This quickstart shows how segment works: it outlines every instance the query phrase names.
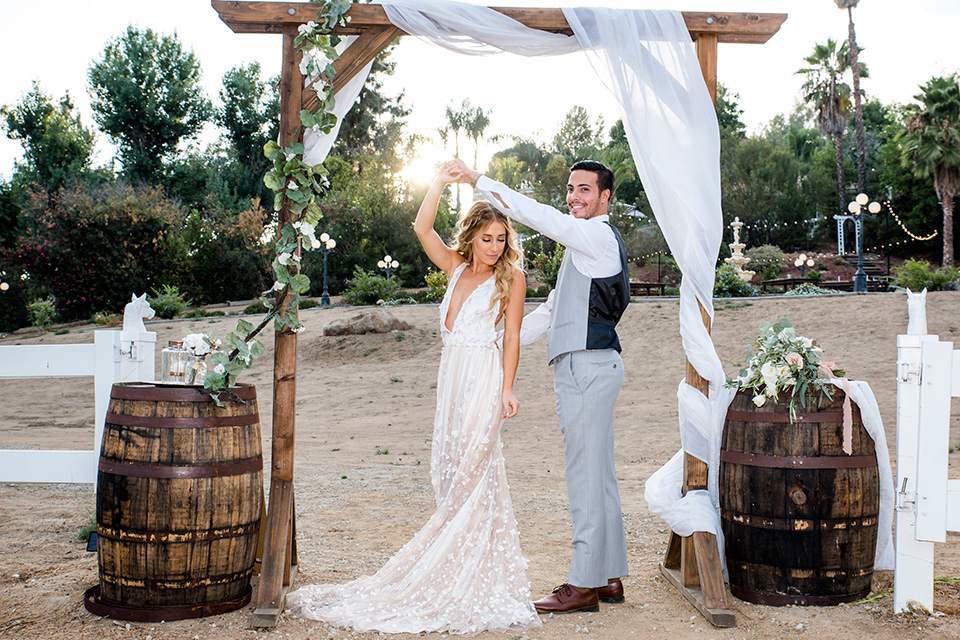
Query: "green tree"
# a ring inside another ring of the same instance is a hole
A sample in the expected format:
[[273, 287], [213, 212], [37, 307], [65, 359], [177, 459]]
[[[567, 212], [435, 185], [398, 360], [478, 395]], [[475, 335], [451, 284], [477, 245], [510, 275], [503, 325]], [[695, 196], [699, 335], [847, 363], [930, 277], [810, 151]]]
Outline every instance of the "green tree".
[[740, 95], [731, 91], [723, 83], [718, 83], [716, 108], [722, 143], [726, 139], [736, 139], [741, 140], [746, 137], [746, 126], [742, 120], [743, 111], [739, 107], [738, 102]]
[[807, 227], [802, 223], [810, 209], [804, 178], [804, 167], [793, 154], [761, 138], [749, 138], [733, 148], [721, 166], [722, 201], [725, 223], [736, 217], [753, 228], [747, 240], [750, 245], [762, 243], [775, 244], [790, 250], [806, 243]]
[[602, 117], [597, 120], [596, 126], [591, 125], [587, 110], [580, 106], [574, 106], [567, 112], [558, 132], [553, 139], [553, 144], [556, 153], [564, 156], [569, 164], [594, 156], [598, 145], [598, 141], [603, 129]]
[[100, 128], [119, 144], [124, 172], [131, 179], [152, 182], [158, 178], [164, 158], [171, 154], [182, 139], [194, 136], [211, 116], [212, 107], [203, 94], [200, 84], [201, 71], [199, 62], [192, 52], [185, 52], [176, 36], [160, 36], [150, 29], [142, 32], [131, 26], [123, 36], [108, 43], [101, 59], [93, 64], [89, 71], [89, 80], [93, 97], [92, 108]]
[[[451, 132], [453, 136], [454, 152], [454, 157], [460, 158], [459, 142], [460, 132], [466, 130], [472, 114], [473, 108], [469, 99], [464, 99], [459, 109], [455, 109], [449, 103], [445, 110], [446, 124], [438, 131], [444, 144], [448, 143]], [[452, 188], [454, 190], [456, 199], [455, 210], [458, 215], [461, 210], [461, 197], [459, 185], [453, 185]]]
[[21, 142], [25, 153], [26, 165], [17, 169], [26, 173], [29, 178], [35, 180], [48, 192], [55, 192], [65, 182], [77, 176], [89, 166], [94, 140], [94, 133], [83, 126], [80, 115], [74, 112], [74, 106], [69, 94], [65, 94], [56, 105], [42, 90], [38, 82], [34, 81], [31, 91], [16, 106], [4, 106], [1, 111], [8, 137]]
[[851, 10], [858, 5], [859, 0], [835, 0], [838, 8], [848, 10], [848, 50], [850, 54], [850, 66], [852, 74], [853, 84], [854, 111], [858, 184], [858, 193], [866, 193], [867, 189], [864, 131], [864, 121], [861, 101], [860, 78], [867, 77], [866, 68], [859, 63], [858, 54], [863, 50], [857, 47], [855, 29]]
[[484, 111], [481, 107], [477, 106], [468, 112], [468, 116], [464, 124], [464, 128], [467, 135], [474, 143], [474, 161], [473, 166], [477, 167], [478, 160], [479, 142], [490, 123], [489, 116], [490, 111]]
[[217, 124], [226, 130], [226, 136], [236, 153], [239, 162], [246, 170], [246, 179], [241, 187], [246, 198], [258, 197], [263, 201], [269, 201], [270, 193], [262, 182], [269, 163], [263, 152], [264, 143], [277, 139], [279, 128], [279, 97], [274, 88], [276, 82], [264, 83], [260, 78], [260, 63], [254, 62], [247, 65], [235, 66], [223, 75], [223, 87], [220, 92], [221, 105], [216, 111], [214, 117]]
[[[834, 39], [828, 39], [826, 43], [817, 43], [811, 55], [804, 59], [809, 66], [796, 72], [807, 76], [802, 88], [804, 100], [816, 109], [818, 126], [823, 133], [833, 138], [837, 171], [837, 191], [838, 213], [846, 213], [842, 141], [850, 110], [850, 87], [838, 79], [850, 68], [850, 57], [847, 42], [838, 47]], [[861, 66], [861, 75], [866, 76], [866, 69]]]
[[493, 157], [490, 163], [486, 173], [495, 180], [502, 183], [515, 190], [523, 188], [527, 178], [528, 171], [525, 163], [514, 156]]
[[369, 75], [358, 97], [357, 101], [345, 117], [333, 150], [344, 158], [356, 154], [365, 155], [395, 150], [400, 141], [403, 124], [410, 111], [402, 105], [403, 95], [389, 96], [382, 92], [382, 78], [386, 75], [392, 75], [396, 64], [389, 59], [396, 45], [391, 45], [375, 58]]
[[899, 137], [904, 165], [911, 166], [918, 177], [928, 179], [933, 176], [935, 190], [942, 204], [943, 218], [943, 266], [954, 266], [953, 208], [955, 195], [960, 189], [960, 87], [957, 74], [948, 76], [934, 77], [921, 87], [921, 93], [913, 97], [921, 104], [911, 106], [906, 127]]

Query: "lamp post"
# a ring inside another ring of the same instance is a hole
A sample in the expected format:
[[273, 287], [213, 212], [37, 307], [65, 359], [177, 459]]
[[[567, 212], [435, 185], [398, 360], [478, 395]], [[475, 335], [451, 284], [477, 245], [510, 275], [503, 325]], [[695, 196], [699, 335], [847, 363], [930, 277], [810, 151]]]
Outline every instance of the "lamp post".
[[863, 269], [863, 218], [865, 214], [862, 209], [866, 207], [869, 212], [873, 214], [879, 213], [881, 209], [880, 203], [875, 201], [870, 202], [868, 197], [864, 192], [857, 195], [855, 200], [849, 203], [848, 208], [855, 222], [857, 233], [857, 251], [858, 257], [857, 270], [854, 279], [854, 292], [867, 292], [866, 275]]
[[0, 271], [0, 292], [5, 292], [9, 289], [10, 285], [7, 281], [3, 280], [7, 275], [5, 271]]
[[811, 269], [815, 263], [813, 259], [806, 256], [806, 254], [801, 253], [798, 258], [794, 262], [795, 266], [800, 270], [800, 277], [803, 278], [805, 277], [805, 273], [807, 269]]
[[323, 282], [323, 291], [321, 297], [321, 307], [325, 307], [330, 305], [328, 289], [328, 253], [336, 247], [336, 241], [326, 233], [322, 233], [318, 240], [314, 243], [313, 248], [319, 248], [322, 250], [324, 259]]
[[390, 280], [391, 278], [392, 271], [398, 268], [399, 264], [397, 260], [392, 258], [390, 255], [386, 255], [382, 260], [378, 261], [377, 265], [380, 269], [385, 271], [387, 280]]

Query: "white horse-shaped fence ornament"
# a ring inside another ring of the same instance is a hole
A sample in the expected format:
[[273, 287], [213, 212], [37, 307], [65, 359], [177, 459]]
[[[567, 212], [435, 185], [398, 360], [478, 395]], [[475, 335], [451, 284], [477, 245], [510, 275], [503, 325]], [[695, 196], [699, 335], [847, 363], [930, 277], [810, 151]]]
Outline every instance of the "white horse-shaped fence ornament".
[[146, 300], [146, 292], [138, 298], [134, 293], [130, 302], [124, 307], [123, 328], [124, 331], [146, 331], [143, 319], [151, 319], [155, 316], [155, 312]]

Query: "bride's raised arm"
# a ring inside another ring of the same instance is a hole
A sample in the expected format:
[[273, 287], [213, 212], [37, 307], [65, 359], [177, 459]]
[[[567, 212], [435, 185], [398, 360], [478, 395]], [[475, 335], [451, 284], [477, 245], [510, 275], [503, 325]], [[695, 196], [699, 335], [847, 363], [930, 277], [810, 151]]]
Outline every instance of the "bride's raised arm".
[[449, 277], [457, 266], [464, 261], [462, 256], [456, 251], [445, 244], [435, 230], [434, 225], [440, 198], [446, 185], [457, 181], [461, 175], [460, 170], [452, 163], [447, 162], [442, 168], [431, 184], [427, 193], [420, 207], [414, 225], [414, 229], [423, 248], [429, 259]]

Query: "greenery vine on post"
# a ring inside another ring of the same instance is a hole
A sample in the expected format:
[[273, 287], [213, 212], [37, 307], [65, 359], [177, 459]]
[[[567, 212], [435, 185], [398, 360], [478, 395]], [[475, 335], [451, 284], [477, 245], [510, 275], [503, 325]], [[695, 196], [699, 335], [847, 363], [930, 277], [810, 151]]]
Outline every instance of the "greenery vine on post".
[[[284, 206], [288, 207], [291, 222], [277, 230], [274, 265], [275, 283], [260, 298], [270, 311], [258, 327], [242, 319], [238, 321], [236, 331], [228, 334], [222, 342], [229, 352], [219, 349], [212, 353], [213, 372], [204, 378], [204, 387], [210, 390], [214, 401], [220, 404], [218, 393], [228, 389], [242, 371], [250, 366], [253, 358], [261, 356], [265, 349], [255, 337], [272, 319], [276, 332], [286, 328], [299, 333], [303, 328], [296, 313], [302, 294], [309, 290], [310, 279], [298, 271], [304, 240], [315, 250], [321, 245], [315, 234], [316, 226], [323, 214], [318, 203], [326, 187], [326, 169], [321, 165], [309, 166], [304, 160], [305, 148], [303, 142], [294, 142], [285, 148], [272, 141], [264, 144], [264, 154], [273, 165], [264, 177], [264, 184], [275, 191], [274, 210], [278, 213]], [[318, 80], [313, 86], [319, 97], [317, 111], [300, 110], [301, 125], [319, 134], [329, 134], [338, 119], [332, 112], [335, 101], [332, 90], [335, 71], [332, 65], [339, 57], [335, 48], [341, 39], [330, 31], [351, 20], [344, 15], [351, 6], [350, 0], [321, 0], [317, 20], [300, 26], [294, 43], [302, 54], [300, 71], [303, 76], [317, 76]]]

